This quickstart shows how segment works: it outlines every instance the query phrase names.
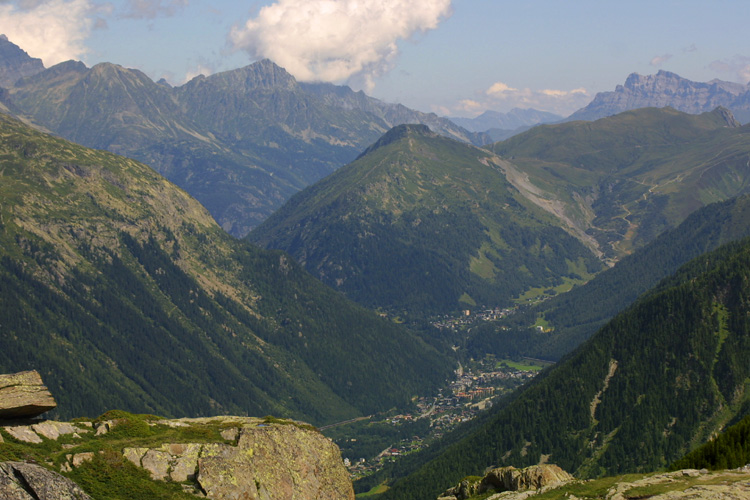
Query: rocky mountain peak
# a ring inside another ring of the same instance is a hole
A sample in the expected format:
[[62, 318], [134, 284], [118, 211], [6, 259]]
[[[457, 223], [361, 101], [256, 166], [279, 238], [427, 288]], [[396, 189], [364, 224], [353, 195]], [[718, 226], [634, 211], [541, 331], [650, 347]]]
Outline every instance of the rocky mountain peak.
[[239, 91], [243, 93], [259, 89], [280, 89], [293, 90], [299, 86], [296, 79], [283, 68], [277, 65], [268, 59], [264, 59], [250, 65], [237, 69], [214, 74], [209, 76], [199, 75], [187, 83], [182, 87], [188, 92], [192, 89], [204, 85], [229, 89], [234, 93]]
[[736, 119], [730, 110], [724, 107], [720, 106], [714, 110], [714, 113], [719, 114], [726, 123], [726, 127], [733, 128], [741, 127], [741, 123]]
[[18, 46], [11, 42], [6, 35], [0, 35], [0, 86], [5, 87], [11, 87], [20, 79], [24, 77], [33, 75], [44, 70], [44, 66], [41, 59], [31, 57], [23, 50]]
[[590, 104], [570, 116], [567, 120], [594, 120], [629, 110], [647, 107], [670, 107], [683, 112], [695, 114], [711, 111], [717, 107], [722, 106], [732, 111], [737, 120], [742, 123], [750, 122], [750, 90], [745, 86], [737, 83], [714, 80], [707, 82], [695, 82], [668, 71], [660, 70], [654, 75], [641, 75], [637, 73], [630, 74], [623, 85], [618, 85], [613, 92], [599, 92]]

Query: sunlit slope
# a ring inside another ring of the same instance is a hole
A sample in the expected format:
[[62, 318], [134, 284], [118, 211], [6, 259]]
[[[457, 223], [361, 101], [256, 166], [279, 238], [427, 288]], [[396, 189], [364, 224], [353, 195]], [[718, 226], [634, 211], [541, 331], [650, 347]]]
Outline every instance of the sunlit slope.
[[668, 108], [644, 108], [589, 122], [576, 122], [541, 126], [490, 147], [492, 151], [506, 159], [526, 182], [514, 183], [531, 199], [564, 215], [570, 225], [589, 235], [606, 257], [615, 260], [650, 241], [664, 230], [675, 226], [696, 209], [710, 203], [727, 199], [750, 190], [750, 127], [741, 127], [728, 111], [721, 108], [699, 115], [691, 115]]
[[412, 334], [351, 303], [312, 278], [283, 253], [263, 251], [229, 237], [194, 199], [146, 166], [112, 154], [89, 149], [36, 132], [0, 114], [0, 334], [0, 373], [37, 368], [57, 398], [64, 415], [94, 415], [112, 407], [166, 415], [269, 414], [299, 416], [319, 424], [395, 406], [443, 381], [451, 363], [416, 339]]
[[401, 313], [430, 314], [504, 305], [530, 288], [553, 286], [583, 278], [601, 269], [601, 264], [583, 243], [561, 228], [561, 220], [523, 197], [507, 180], [502, 162], [490, 152], [436, 135], [423, 126], [405, 125], [391, 130], [353, 162], [295, 196], [248, 237], [262, 246], [287, 250], [312, 273], [362, 304]]

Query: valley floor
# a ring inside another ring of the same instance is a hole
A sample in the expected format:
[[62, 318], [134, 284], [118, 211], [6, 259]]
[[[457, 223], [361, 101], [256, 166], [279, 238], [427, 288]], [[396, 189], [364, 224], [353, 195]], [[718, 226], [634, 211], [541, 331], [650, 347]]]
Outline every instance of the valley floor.
[[416, 404], [414, 411], [394, 414], [372, 416], [366, 419], [358, 419], [320, 429], [324, 434], [333, 439], [340, 448], [353, 480], [364, 478], [380, 470], [386, 465], [428, 446], [454, 428], [475, 418], [479, 413], [492, 407], [494, 400], [513, 391], [532, 378], [546, 365], [534, 360], [496, 360], [491, 356], [484, 360], [472, 363], [470, 367], [457, 369], [455, 378], [447, 383], [437, 396], [415, 398]]

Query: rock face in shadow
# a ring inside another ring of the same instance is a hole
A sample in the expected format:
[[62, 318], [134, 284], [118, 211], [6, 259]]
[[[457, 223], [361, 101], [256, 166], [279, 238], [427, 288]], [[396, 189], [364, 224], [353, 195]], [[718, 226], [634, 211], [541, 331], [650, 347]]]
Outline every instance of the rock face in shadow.
[[36, 371], [26, 371], [13, 374], [0, 375], [0, 419], [33, 418], [52, 409], [56, 408], [57, 404], [51, 394], [43, 383], [40, 374]]
[[88, 500], [92, 499], [83, 490], [72, 481], [56, 473], [37, 465], [20, 462], [2, 462], [0, 466], [0, 497], [4, 500]]
[[44, 70], [44, 66], [41, 59], [31, 57], [17, 45], [9, 41], [6, 36], [0, 34], [0, 86], [5, 87], [11, 87], [15, 82], [24, 77], [36, 74]]

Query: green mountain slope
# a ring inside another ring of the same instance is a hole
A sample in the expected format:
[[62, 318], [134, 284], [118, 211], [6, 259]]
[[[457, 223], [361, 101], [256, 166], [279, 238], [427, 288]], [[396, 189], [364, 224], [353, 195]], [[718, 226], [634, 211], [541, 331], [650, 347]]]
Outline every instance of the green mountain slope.
[[428, 122], [441, 132], [458, 139], [486, 143], [481, 135], [469, 133], [448, 120], [400, 107], [398, 113], [391, 112], [392, 106], [344, 87], [300, 85], [289, 73], [267, 60], [246, 67], [205, 77], [200, 76], [177, 88], [155, 83], [139, 71], [104, 62], [88, 69], [80, 62], [66, 62], [19, 81], [10, 89], [8, 98], [23, 117], [61, 136], [89, 147], [108, 150], [146, 163], [190, 193], [206, 206], [223, 228], [235, 236], [242, 236], [266, 217], [294, 193], [351, 160], [392, 126], [403, 122]]
[[657, 470], [704, 441], [747, 408], [750, 371], [747, 360], [750, 355], [750, 329], [747, 298], [750, 291], [750, 240], [745, 239], [695, 259], [615, 318], [564, 361], [545, 372], [471, 436], [454, 445], [406, 479], [396, 483], [384, 498], [431, 498], [466, 475], [479, 473], [490, 465], [531, 465], [546, 459], [583, 478], [615, 473]]
[[725, 469], [734, 469], [746, 466], [750, 461], [750, 414], [738, 422], [726, 429], [719, 435], [689, 453], [684, 457], [674, 463], [670, 468], [674, 470], [688, 468], [716, 470]]
[[227, 235], [195, 200], [143, 164], [41, 134], [4, 115], [0, 119], [0, 373], [38, 368], [66, 415], [94, 415], [113, 407], [162, 415], [272, 414], [302, 417], [319, 424], [398, 406], [439, 384], [450, 371], [450, 363], [406, 330], [354, 305], [315, 280], [283, 253], [260, 250]]
[[493, 151], [509, 161], [518, 173], [508, 178], [532, 200], [563, 217], [569, 226], [588, 238], [590, 243], [606, 257], [614, 261], [642, 246], [664, 230], [675, 226], [694, 210], [709, 203], [723, 200], [750, 191], [750, 171], [747, 166], [750, 155], [750, 127], [740, 127], [729, 112], [721, 108], [696, 116], [669, 109], [645, 108], [590, 122], [577, 122], [541, 126], [490, 147]]
[[498, 159], [489, 152], [433, 134], [426, 126], [406, 125], [393, 128], [354, 162], [298, 194], [249, 235], [249, 239], [265, 247], [287, 250], [313, 274], [360, 303], [399, 313], [432, 314], [456, 311], [460, 308], [503, 305], [531, 287], [553, 287], [568, 279], [579, 279], [601, 269], [601, 265], [582, 243], [558, 227], [559, 221], [520, 195], [507, 180]]
[[[613, 267], [601, 273], [584, 285], [540, 303], [499, 323], [486, 324], [472, 330], [473, 336], [468, 345], [469, 354], [480, 358], [489, 352], [501, 356], [520, 355], [550, 359], [558, 359], [582, 343], [616, 314], [631, 304], [642, 294], [690, 260], [723, 244], [750, 236], [750, 195], [743, 195], [723, 202], [713, 203], [693, 213], [677, 227], [663, 233], [650, 243], [622, 259]], [[544, 319], [550, 331], [542, 334], [530, 333], [529, 326], [535, 324], [540, 317]]]

